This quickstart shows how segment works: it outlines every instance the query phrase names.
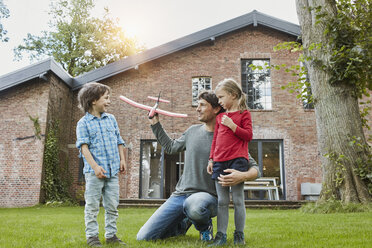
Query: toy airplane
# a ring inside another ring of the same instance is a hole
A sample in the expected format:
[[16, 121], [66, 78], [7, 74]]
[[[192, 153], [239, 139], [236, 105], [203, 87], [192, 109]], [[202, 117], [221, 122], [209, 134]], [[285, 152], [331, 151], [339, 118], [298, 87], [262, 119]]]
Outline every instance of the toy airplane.
[[187, 117], [187, 114], [185, 114], [175, 113], [159, 109], [158, 110], [159, 102], [169, 103], [171, 101], [165, 100], [160, 98], [160, 92], [158, 98], [149, 96], [147, 97], [152, 100], [156, 100], [156, 102], [154, 106], [152, 107], [138, 103], [128, 98], [121, 95], [119, 98], [123, 101], [135, 107], [149, 111], [148, 117], [151, 119], [155, 116], [156, 113], [172, 117], [180, 117], [184, 118]]

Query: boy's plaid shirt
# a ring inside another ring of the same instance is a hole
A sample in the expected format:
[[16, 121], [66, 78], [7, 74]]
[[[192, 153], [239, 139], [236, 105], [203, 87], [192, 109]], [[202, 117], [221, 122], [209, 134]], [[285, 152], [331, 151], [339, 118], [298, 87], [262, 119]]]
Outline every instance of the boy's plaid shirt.
[[[80, 156], [82, 156], [81, 151], [81, 146], [86, 143], [96, 163], [106, 171], [105, 176], [108, 178], [117, 174], [120, 169], [120, 157], [118, 147], [121, 144], [125, 146], [125, 142], [121, 137], [117, 122], [113, 115], [106, 113], [102, 113], [100, 119], [87, 112], [78, 122], [76, 130], [77, 137], [76, 146], [80, 151]], [[84, 164], [84, 173], [94, 173], [94, 171], [83, 156]]]

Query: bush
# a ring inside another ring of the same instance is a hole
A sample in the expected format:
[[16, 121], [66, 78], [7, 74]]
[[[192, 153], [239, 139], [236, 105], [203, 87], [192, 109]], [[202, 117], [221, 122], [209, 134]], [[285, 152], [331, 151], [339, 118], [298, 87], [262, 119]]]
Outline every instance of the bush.
[[340, 201], [331, 199], [331, 200], [324, 201], [320, 201], [315, 203], [308, 203], [301, 207], [301, 211], [305, 213], [325, 214], [332, 213], [342, 213], [363, 212], [372, 212], [372, 205], [371, 203], [367, 204], [355, 203], [343, 203]]

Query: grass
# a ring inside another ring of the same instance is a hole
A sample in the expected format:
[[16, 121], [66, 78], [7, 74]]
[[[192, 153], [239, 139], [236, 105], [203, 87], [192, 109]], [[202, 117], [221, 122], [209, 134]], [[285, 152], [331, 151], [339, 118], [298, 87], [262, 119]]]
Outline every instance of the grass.
[[[248, 209], [247, 214], [245, 231], [247, 247], [302, 247], [371, 247], [372, 241], [372, 212], [356, 213], [312, 214], [302, 212], [298, 210], [254, 210]], [[0, 247], [86, 247], [84, 231], [84, 207], [53, 207], [38, 206], [33, 208], [7, 209], [0, 209]], [[118, 236], [127, 243], [129, 247], [207, 247], [198, 240], [198, 232], [192, 226], [186, 236], [178, 237], [155, 242], [136, 242], [136, 234], [139, 229], [156, 209], [150, 208], [128, 208], [119, 210], [118, 229]], [[233, 220], [233, 211], [230, 210], [230, 222], [228, 232], [228, 246], [232, 246], [232, 238], [234, 229]], [[101, 209], [99, 217], [100, 231], [100, 239], [104, 242], [104, 220], [103, 209]], [[214, 217], [214, 226], [216, 230], [216, 221]]]

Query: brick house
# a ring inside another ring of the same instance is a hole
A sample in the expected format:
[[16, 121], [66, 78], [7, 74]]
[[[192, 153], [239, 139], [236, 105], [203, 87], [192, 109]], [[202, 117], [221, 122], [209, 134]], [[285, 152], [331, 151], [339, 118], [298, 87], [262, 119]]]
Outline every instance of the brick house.
[[[116, 62], [74, 78], [69, 75], [52, 59], [48, 59], [0, 77], [0, 110], [2, 114], [0, 121], [0, 207], [31, 206], [42, 201], [41, 184], [43, 173], [43, 153], [46, 134], [53, 120], [59, 120], [60, 126], [61, 164], [67, 164], [73, 180], [71, 190], [72, 194], [78, 198], [84, 188], [79, 165], [78, 150], [74, 147], [76, 122], [83, 116], [77, 107], [77, 94], [82, 85], [91, 81], [97, 81], [109, 85], [112, 89], [110, 112], [116, 116], [122, 135], [128, 146], [128, 174], [120, 176], [120, 198], [167, 198], [173, 190], [183, 168], [183, 154], [173, 155], [164, 154], [160, 145], [156, 142], [149, 126], [145, 111], [134, 108], [119, 100], [119, 95], [124, 95], [133, 100], [149, 105], [154, 104], [146, 99], [148, 95], [157, 95], [161, 90], [162, 98], [170, 100], [171, 104], [162, 103], [161, 108], [175, 112], [189, 114], [188, 118], [173, 118], [161, 116], [161, 122], [170, 136], [176, 138], [192, 124], [197, 123], [195, 97], [202, 88], [213, 89], [219, 81], [229, 76], [241, 83], [248, 96], [248, 103], [251, 109], [253, 124], [254, 140], [249, 144], [251, 154], [257, 161], [264, 176], [278, 177], [280, 186], [280, 198], [286, 200], [301, 200], [300, 186], [302, 182], [321, 182], [322, 174], [317, 146], [315, 116], [313, 110], [305, 108], [306, 104], [281, 87], [291, 80], [291, 76], [282, 71], [271, 71], [267, 69], [252, 71], [248, 66], [252, 64], [297, 64], [297, 55], [285, 51], [273, 52], [273, 47], [280, 42], [295, 41], [300, 34], [299, 26], [275, 18], [256, 11], [247, 14], [189, 35]], [[42, 135], [40, 140], [35, 137], [34, 125], [29, 116], [38, 117]], [[260, 193], [250, 195], [251, 199], [263, 198]]]

